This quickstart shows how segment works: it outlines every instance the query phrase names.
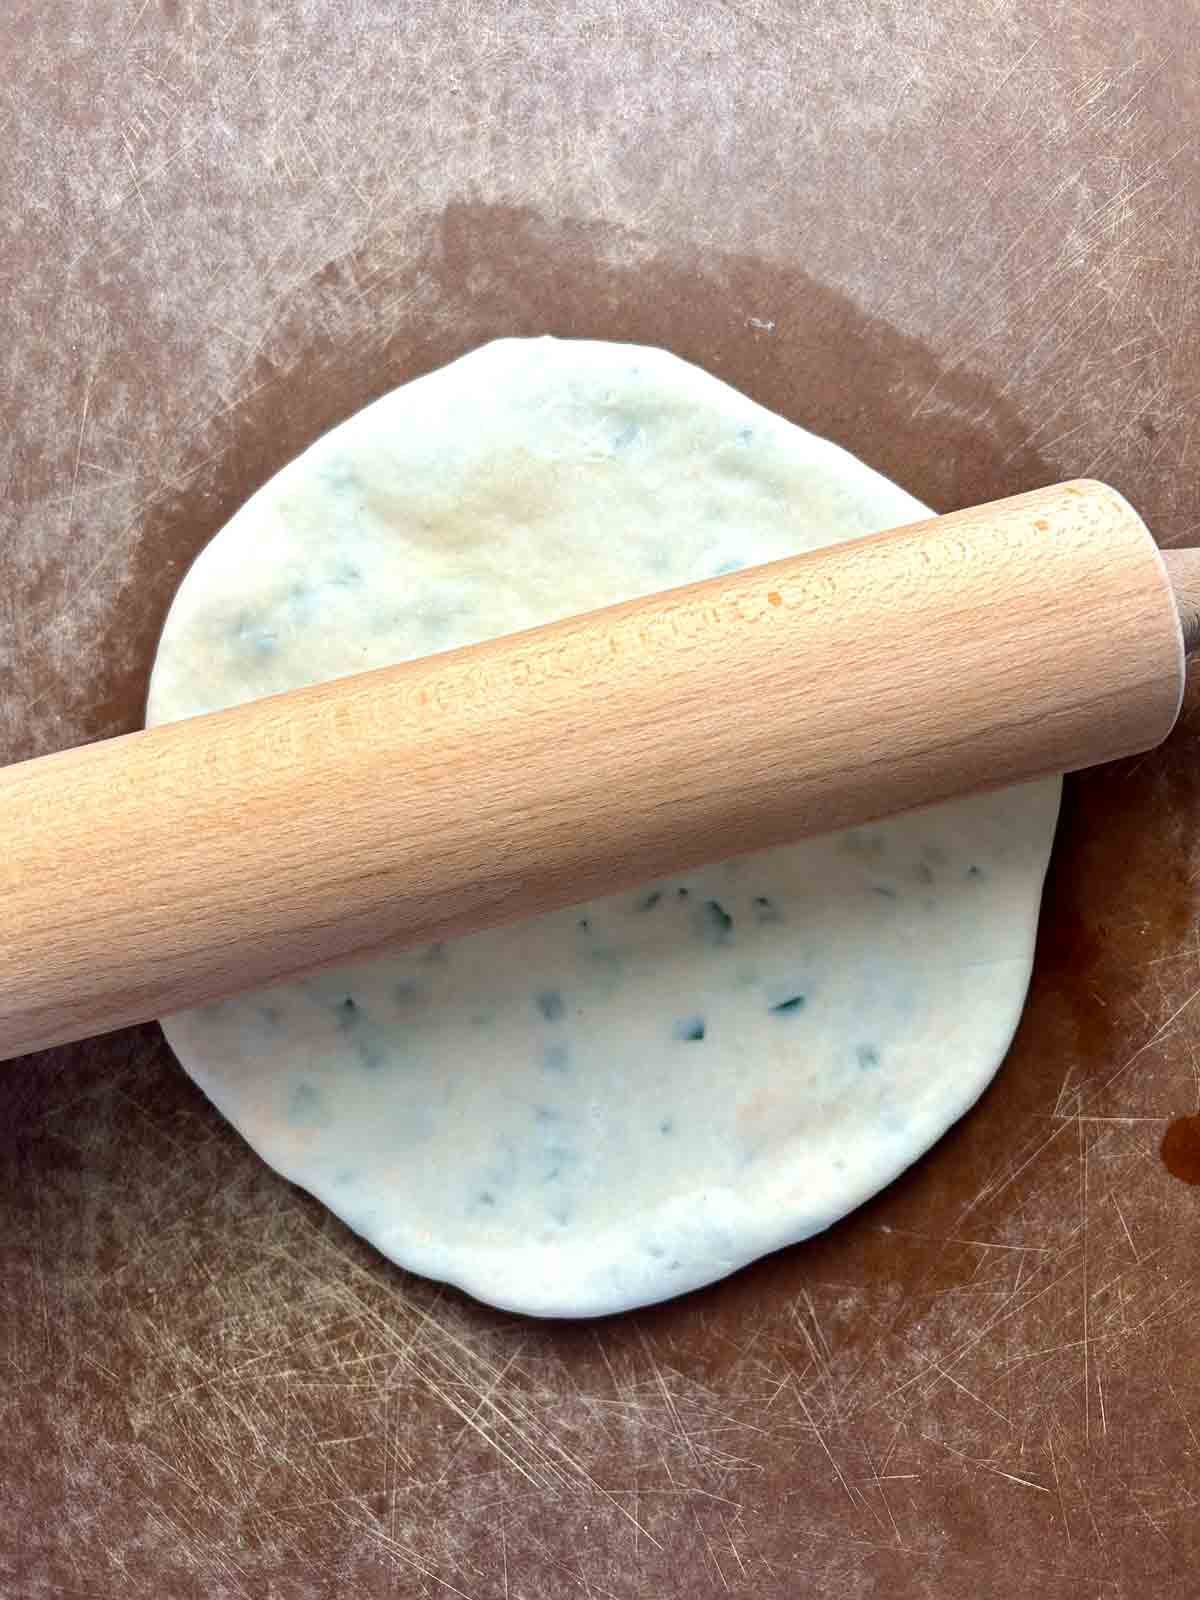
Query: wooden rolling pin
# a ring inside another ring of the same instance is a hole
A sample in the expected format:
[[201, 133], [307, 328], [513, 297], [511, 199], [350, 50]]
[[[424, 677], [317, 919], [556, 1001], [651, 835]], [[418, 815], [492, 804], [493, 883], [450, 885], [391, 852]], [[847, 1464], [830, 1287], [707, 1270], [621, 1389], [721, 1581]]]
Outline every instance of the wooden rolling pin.
[[530, 915], [724, 857], [956, 796], [1143, 751], [1168, 735], [1181, 704], [1185, 649], [1198, 632], [1197, 551], [1172, 555], [1170, 571], [1135, 511], [1110, 487], [1077, 481], [597, 611], [530, 631], [19, 764], [0, 771], [0, 1058], [137, 1022], [391, 944], [434, 940]]

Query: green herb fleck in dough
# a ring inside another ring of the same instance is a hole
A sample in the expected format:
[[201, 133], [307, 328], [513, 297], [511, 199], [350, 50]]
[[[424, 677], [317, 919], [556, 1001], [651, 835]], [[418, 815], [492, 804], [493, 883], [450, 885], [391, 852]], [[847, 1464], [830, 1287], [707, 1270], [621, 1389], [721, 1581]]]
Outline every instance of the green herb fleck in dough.
[[542, 1017], [548, 1021], [556, 1021], [561, 1020], [565, 1013], [565, 1004], [559, 990], [540, 992], [536, 997], [536, 1006]]
[[769, 1007], [772, 1014], [787, 1014], [796, 1012], [803, 1009], [806, 1003], [805, 996], [801, 993], [792, 996], [780, 1002]]
[[542, 1056], [542, 1063], [546, 1070], [562, 1073], [569, 1071], [569, 1054], [568, 1047], [563, 1044], [553, 1044], [546, 1048]]
[[729, 941], [733, 928], [733, 918], [716, 899], [705, 901], [701, 910], [699, 923], [701, 935], [708, 943], [723, 944]]

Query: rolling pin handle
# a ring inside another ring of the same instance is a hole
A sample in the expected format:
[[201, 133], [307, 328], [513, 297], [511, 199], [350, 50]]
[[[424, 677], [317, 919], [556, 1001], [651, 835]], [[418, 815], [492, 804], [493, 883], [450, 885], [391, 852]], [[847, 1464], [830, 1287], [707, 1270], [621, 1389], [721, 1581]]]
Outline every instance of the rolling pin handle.
[[1176, 550], [1166, 549], [1162, 551], [1163, 560], [1174, 594], [1183, 633], [1185, 651], [1190, 654], [1200, 648], [1200, 547]]

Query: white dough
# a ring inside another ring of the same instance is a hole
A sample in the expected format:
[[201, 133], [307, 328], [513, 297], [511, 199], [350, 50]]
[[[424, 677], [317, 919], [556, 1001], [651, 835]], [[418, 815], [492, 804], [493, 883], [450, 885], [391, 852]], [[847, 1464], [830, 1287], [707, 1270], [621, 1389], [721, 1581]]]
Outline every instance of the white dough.
[[[839, 1219], [919, 1157], [980, 1095], [1006, 1052], [1023, 1003], [1060, 789], [1056, 779], [751, 856], [497, 931], [353, 965], [166, 1019], [166, 1035], [188, 1071], [263, 1157], [401, 1264], [507, 1308], [551, 1316], [612, 1312], [702, 1285]], [[842, 450], [774, 416], [704, 372], [654, 348], [545, 339], [499, 341], [389, 395], [328, 434], [257, 493], [197, 559], [173, 603], [152, 674], [150, 724], [472, 641], [921, 517], [919, 503]]]

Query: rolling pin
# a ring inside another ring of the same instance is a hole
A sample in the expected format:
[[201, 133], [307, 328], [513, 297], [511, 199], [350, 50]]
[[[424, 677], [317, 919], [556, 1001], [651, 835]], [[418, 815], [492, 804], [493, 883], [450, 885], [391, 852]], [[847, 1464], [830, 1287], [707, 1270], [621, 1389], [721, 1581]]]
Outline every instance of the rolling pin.
[[1186, 652], [1200, 632], [1200, 552], [1161, 554], [1135, 511], [1111, 487], [1079, 480], [617, 605], [520, 633], [0, 769], [0, 1058], [162, 1015], [387, 946], [432, 941], [528, 916], [719, 859], [946, 799], [1144, 751], [1168, 735], [1181, 704]]

